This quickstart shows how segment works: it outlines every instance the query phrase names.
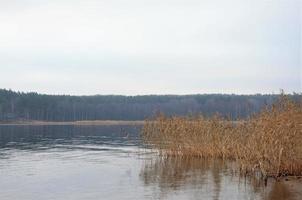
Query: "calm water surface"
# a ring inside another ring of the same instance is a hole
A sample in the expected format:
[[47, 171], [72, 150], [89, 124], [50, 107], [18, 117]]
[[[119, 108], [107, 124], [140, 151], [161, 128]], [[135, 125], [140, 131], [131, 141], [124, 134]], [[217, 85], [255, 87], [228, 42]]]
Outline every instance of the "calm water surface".
[[243, 179], [232, 172], [230, 165], [219, 161], [206, 161], [198, 159], [167, 159], [159, 158], [156, 154], [144, 149], [139, 139], [139, 127], [129, 126], [0, 126], [0, 200], [34, 200], [38, 199], [49, 200], [75, 200], [79, 199], [92, 200], [106, 199], [110, 200], [115, 199], [209, 199], [217, 200], [222, 199], [302, 199], [301, 186], [301, 181], [295, 181], [281, 182], [269, 181], [268, 186], [264, 186], [262, 182], [255, 179]]

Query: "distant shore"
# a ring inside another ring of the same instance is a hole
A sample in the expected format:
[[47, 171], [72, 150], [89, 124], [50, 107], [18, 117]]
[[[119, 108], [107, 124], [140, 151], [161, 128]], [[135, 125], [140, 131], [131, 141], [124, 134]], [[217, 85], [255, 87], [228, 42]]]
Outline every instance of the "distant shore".
[[38, 126], [49, 125], [67, 125], [86, 126], [95, 126], [93, 125], [100, 126], [121, 125], [143, 125], [144, 123], [144, 121], [140, 120], [127, 121], [121, 120], [102, 120], [82, 121], [65, 121], [67, 122], [61, 121], [38, 121], [34, 120], [32, 121], [8, 121], [10, 122], [5, 121], [1, 122], [0, 120], [0, 126], [4, 126], [10, 125], [14, 126], [21, 125]]

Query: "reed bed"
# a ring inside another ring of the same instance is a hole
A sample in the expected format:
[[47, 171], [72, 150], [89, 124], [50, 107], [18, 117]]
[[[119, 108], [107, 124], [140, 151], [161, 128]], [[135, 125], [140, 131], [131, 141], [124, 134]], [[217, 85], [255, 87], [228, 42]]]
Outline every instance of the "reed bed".
[[264, 109], [259, 113], [243, 121], [233, 121], [217, 116], [206, 118], [202, 116], [190, 117], [166, 117], [162, 115], [145, 122], [142, 134], [144, 141], [153, 148], [159, 150], [160, 154], [166, 156], [194, 157], [207, 158], [217, 158], [233, 160], [237, 165], [240, 172], [245, 174], [260, 173], [264, 177], [302, 176], [302, 101], [296, 102], [292, 101], [286, 95], [281, 95], [277, 102], [271, 106]]

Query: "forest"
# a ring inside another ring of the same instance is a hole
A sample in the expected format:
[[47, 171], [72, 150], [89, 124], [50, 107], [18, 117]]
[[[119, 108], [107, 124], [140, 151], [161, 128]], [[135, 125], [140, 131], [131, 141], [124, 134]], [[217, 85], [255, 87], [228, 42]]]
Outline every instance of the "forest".
[[[20, 92], [4, 89], [0, 89], [0, 121], [32, 120], [55, 121], [103, 120], [142, 120], [153, 117], [160, 113], [170, 116], [196, 115], [201, 114], [205, 116], [211, 116], [218, 113], [224, 117], [232, 119], [245, 118], [260, 111], [263, 107], [271, 105], [279, 95], [273, 94], [238, 95], [232, 94], [207, 94], [185, 95], [149, 95], [133, 96], [111, 95], [78, 96], [62, 95], [50, 95], [40, 94], [33, 92], [28, 93]], [[294, 99], [302, 98], [300, 94], [295, 93], [288, 96]]]

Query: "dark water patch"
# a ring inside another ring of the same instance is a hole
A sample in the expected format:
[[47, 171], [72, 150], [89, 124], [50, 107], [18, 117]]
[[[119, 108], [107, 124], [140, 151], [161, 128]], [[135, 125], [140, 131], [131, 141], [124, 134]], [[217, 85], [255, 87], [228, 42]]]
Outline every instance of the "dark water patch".
[[34, 148], [36, 144], [45, 146], [45, 145], [68, 144], [75, 144], [73, 145], [82, 144], [103, 144], [107, 143], [113, 145], [111, 144], [122, 145], [139, 145], [139, 139], [138, 137], [141, 126], [130, 126], [124, 125], [126, 126], [0, 126], [0, 147], [11, 147], [13, 146], [23, 148], [21, 147], [31, 146]]

